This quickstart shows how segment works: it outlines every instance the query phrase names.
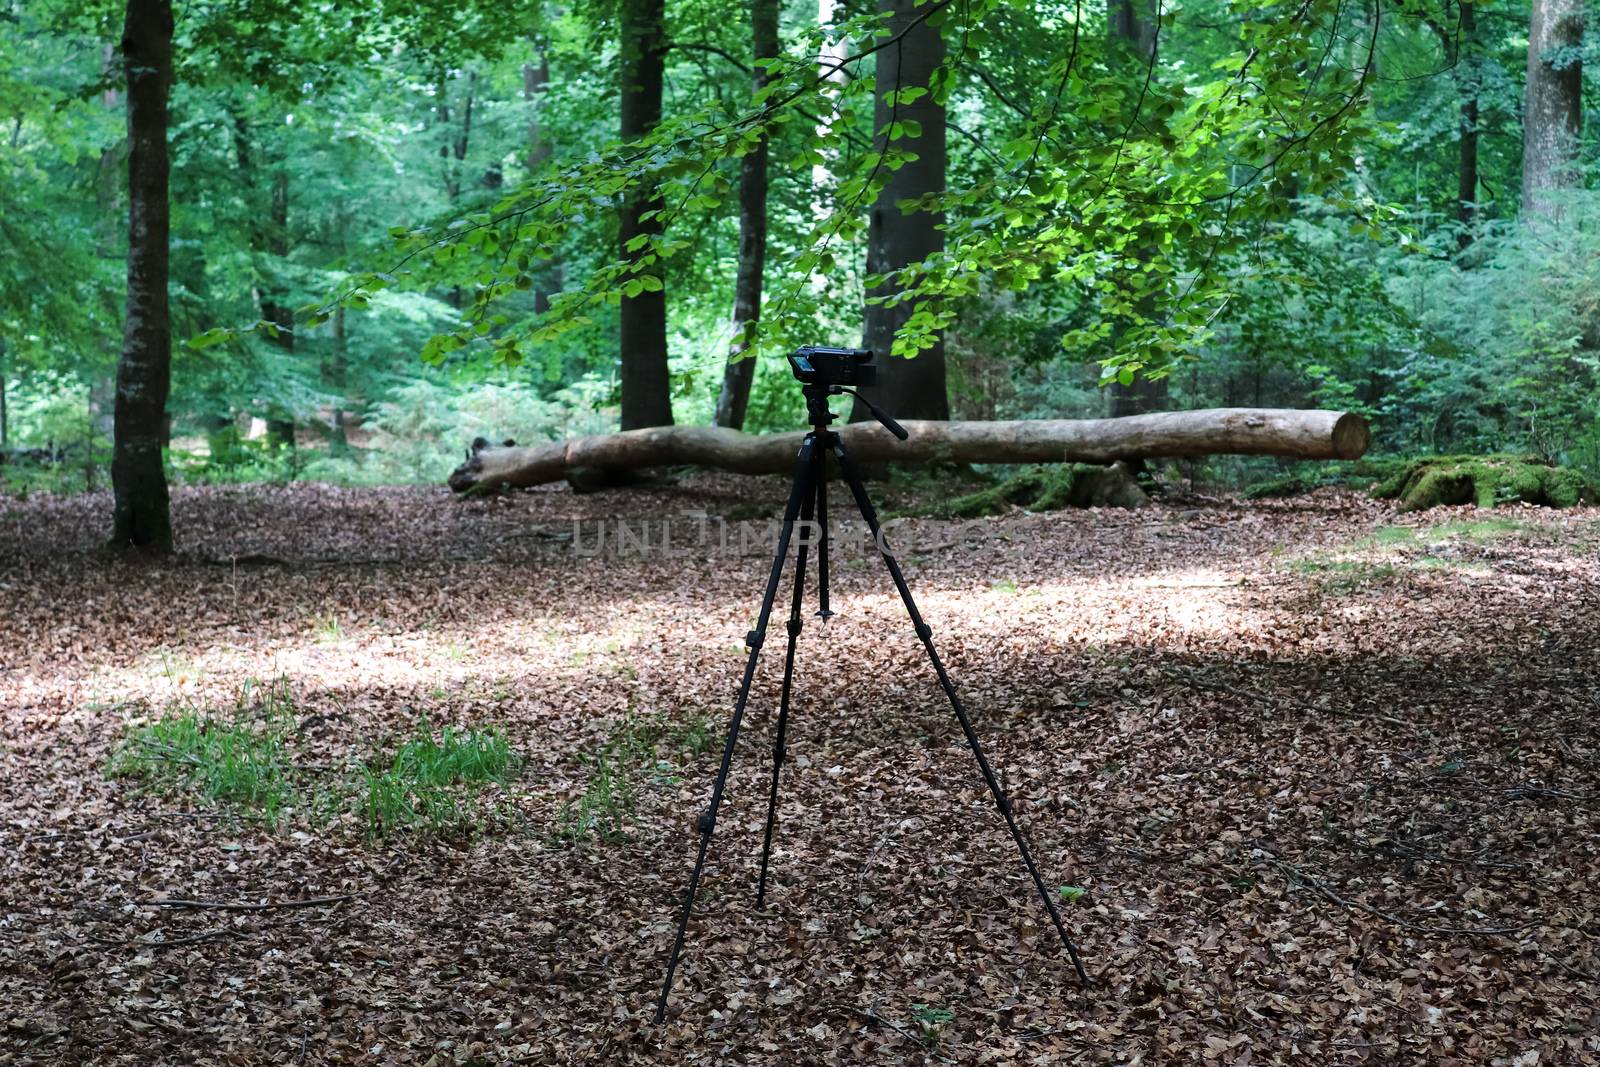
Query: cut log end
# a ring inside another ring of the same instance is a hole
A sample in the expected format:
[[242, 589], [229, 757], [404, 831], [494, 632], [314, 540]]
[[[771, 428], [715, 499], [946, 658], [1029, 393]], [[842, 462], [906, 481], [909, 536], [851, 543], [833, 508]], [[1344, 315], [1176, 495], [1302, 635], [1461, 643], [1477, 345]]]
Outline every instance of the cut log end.
[[1358, 459], [1366, 453], [1370, 445], [1370, 430], [1366, 420], [1362, 416], [1349, 412], [1339, 414], [1332, 428], [1331, 439], [1334, 458], [1345, 461]]

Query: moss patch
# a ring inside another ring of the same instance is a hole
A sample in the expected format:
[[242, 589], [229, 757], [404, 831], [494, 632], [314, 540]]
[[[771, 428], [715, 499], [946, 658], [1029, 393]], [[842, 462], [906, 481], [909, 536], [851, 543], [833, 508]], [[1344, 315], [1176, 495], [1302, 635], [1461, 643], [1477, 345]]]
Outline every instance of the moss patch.
[[1273, 499], [1299, 496], [1319, 488], [1332, 487], [1367, 489], [1375, 483], [1388, 479], [1409, 467], [1412, 461], [1399, 457], [1377, 457], [1345, 462], [1311, 461], [1300, 463], [1283, 475], [1254, 483], [1245, 488], [1241, 494], [1244, 499]]
[[1475, 504], [1486, 509], [1501, 503], [1519, 502], [1555, 507], [1571, 507], [1594, 497], [1594, 490], [1582, 473], [1548, 464], [1531, 455], [1490, 455], [1486, 456], [1443, 456], [1414, 460], [1372, 488], [1371, 494], [1378, 499], [1399, 499], [1401, 510], [1412, 511], [1443, 505]]
[[1031, 511], [1057, 510], [1069, 507], [1139, 507], [1148, 503], [1148, 498], [1124, 465], [1056, 464], [1025, 467], [1011, 474], [993, 487], [950, 501], [949, 512], [956, 517], [975, 517], [1002, 513], [1015, 506]]

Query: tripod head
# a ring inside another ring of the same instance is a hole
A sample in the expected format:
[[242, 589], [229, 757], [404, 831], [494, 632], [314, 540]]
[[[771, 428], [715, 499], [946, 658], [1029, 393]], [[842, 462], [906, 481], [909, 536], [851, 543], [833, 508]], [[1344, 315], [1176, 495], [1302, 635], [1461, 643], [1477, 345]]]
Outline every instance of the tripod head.
[[873, 362], [873, 350], [806, 346], [798, 349], [788, 357], [795, 376], [803, 385], [802, 391], [807, 400], [808, 420], [815, 428], [822, 429], [836, 419], [827, 403], [831, 396], [848, 394], [860, 400], [874, 417], [899, 440], [908, 440], [909, 434], [897, 421], [850, 386], [875, 384], [877, 368]]

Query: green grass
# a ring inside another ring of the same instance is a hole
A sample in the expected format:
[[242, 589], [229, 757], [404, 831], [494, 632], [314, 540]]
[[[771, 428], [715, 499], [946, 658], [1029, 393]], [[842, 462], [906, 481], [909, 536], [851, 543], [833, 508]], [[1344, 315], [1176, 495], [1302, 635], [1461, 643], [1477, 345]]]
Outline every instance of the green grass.
[[1522, 520], [1506, 517], [1487, 517], [1489, 518], [1452, 520], [1424, 531], [1424, 536], [1429, 540], [1440, 540], [1448, 538], [1459, 538], [1479, 543], [1510, 537], [1522, 537], [1535, 530], [1535, 526]]
[[276, 827], [283, 810], [295, 803], [295, 768], [285, 746], [285, 739], [294, 729], [294, 707], [287, 681], [281, 678], [263, 688], [251, 683], [245, 686], [230, 716], [212, 716], [190, 706], [169, 712], [132, 730], [113, 755], [108, 771], [114, 776], [141, 779], [159, 792], [191, 792], [205, 800], [238, 809]]
[[1300, 573], [1316, 575], [1319, 591], [1326, 595], [1347, 595], [1367, 587], [1392, 580], [1399, 572], [1393, 564], [1359, 560], [1338, 560], [1322, 558], [1309, 558], [1290, 562], [1289, 569]]
[[353, 812], [369, 837], [382, 837], [409, 830], [437, 832], [470, 830], [486, 820], [487, 812], [478, 795], [485, 783], [506, 783], [520, 762], [503, 733], [495, 727], [460, 729], [448, 726], [436, 732], [426, 718], [388, 754], [370, 761], [336, 765], [311, 763], [295, 758], [300, 741], [289, 686], [281, 679], [269, 685], [247, 684], [234, 708], [224, 714], [187, 706], [169, 710], [157, 718], [130, 728], [106, 768], [111, 776], [139, 781], [145, 789], [164, 795], [188, 796], [276, 829], [290, 815], [315, 825]]
[[446, 726], [437, 738], [424, 718], [415, 736], [398, 747], [386, 768], [359, 765], [365, 789], [360, 804], [369, 834], [382, 837], [406, 828], [425, 826], [436, 832], [460, 827], [476, 814], [463, 801], [462, 790], [454, 787], [492, 782], [503, 785], [517, 762], [503, 734], [496, 729], [456, 731]]
[[913, 1004], [912, 1014], [919, 1027], [921, 1039], [930, 1048], [937, 1047], [943, 1028], [954, 1020], [955, 1016], [953, 1010], [921, 1004]]
[[279, 737], [248, 724], [209, 719], [191, 710], [168, 714], [135, 730], [113, 757], [109, 772], [116, 777], [141, 778], [158, 791], [194, 793], [204, 799], [247, 811], [275, 826], [284, 808], [293, 804], [295, 792], [290, 763]]
[[558, 819], [558, 837], [572, 842], [592, 837], [606, 844], [626, 840], [635, 819], [640, 792], [649, 787], [677, 782], [677, 767], [712, 751], [720, 741], [711, 718], [698, 711], [678, 722], [661, 715], [642, 718], [628, 714], [600, 747], [579, 757], [590, 770], [583, 792], [562, 806]]
[[1343, 549], [1293, 560], [1285, 564], [1290, 571], [1316, 576], [1319, 591], [1326, 595], [1349, 595], [1360, 590], [1422, 571], [1482, 571], [1487, 565], [1480, 561], [1452, 558], [1452, 554], [1429, 551], [1433, 547], [1461, 542], [1481, 544], [1509, 538], [1525, 538], [1541, 527], [1517, 518], [1492, 515], [1483, 518], [1455, 519], [1431, 526], [1388, 525], [1350, 543]]

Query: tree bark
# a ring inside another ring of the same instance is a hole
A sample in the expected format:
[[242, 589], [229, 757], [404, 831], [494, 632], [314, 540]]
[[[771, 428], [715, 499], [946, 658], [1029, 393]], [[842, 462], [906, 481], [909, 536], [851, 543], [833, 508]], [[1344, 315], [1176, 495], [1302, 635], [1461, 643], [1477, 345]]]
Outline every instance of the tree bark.
[[1482, 75], [1476, 29], [1476, 4], [1461, 4], [1457, 64], [1457, 85], [1460, 98], [1460, 133], [1458, 149], [1457, 219], [1461, 229], [1457, 237], [1458, 249], [1464, 251], [1473, 242], [1477, 203], [1479, 138], [1479, 94]]
[[340, 305], [334, 309], [331, 322], [331, 343], [327, 358], [322, 368], [324, 386], [334, 391], [335, 401], [332, 413], [331, 438], [332, 450], [337, 453], [343, 453], [348, 447], [345, 407], [348, 378], [346, 322], [344, 306]]
[[[526, 169], [531, 173], [538, 171], [551, 157], [553, 148], [545, 132], [542, 120], [550, 81], [550, 66], [547, 46], [541, 42], [538, 46], [539, 63], [524, 65], [524, 96], [530, 107], [530, 115], [527, 134], [528, 150], [525, 160]], [[543, 314], [549, 310], [552, 297], [564, 284], [564, 272], [560, 259], [553, 259], [536, 274], [534, 289], [534, 309], [536, 314]]]
[[[759, 143], [741, 161], [740, 208], [741, 227], [733, 313], [734, 336], [714, 417], [715, 426], [743, 429], [756, 364], [747, 333], [759, 318], [767, 240], [768, 137], [764, 131]], [[758, 91], [771, 80], [761, 61], [778, 55], [779, 0], [750, 0], [754, 91]]]
[[[909, 421], [904, 424], [911, 438], [901, 443], [875, 422], [850, 424], [839, 431], [857, 462], [992, 464], [1073, 462], [1108, 463], [1126, 459], [1231, 454], [1271, 455], [1305, 459], [1354, 459], [1365, 453], [1370, 438], [1365, 420], [1353, 413], [1282, 409], [1208, 409], [1151, 414], [1121, 419], [988, 422]], [[452, 473], [448, 483], [454, 491], [535, 486], [591, 471], [622, 472], [652, 467], [691, 464], [750, 474], [791, 472], [803, 433], [749, 435], [721, 427], [668, 427], [578, 438], [529, 447], [497, 446], [479, 438], [468, 460]]]
[[444, 187], [451, 202], [458, 201], [462, 187], [462, 173], [471, 138], [476, 74], [473, 70], [466, 73], [466, 85], [460, 108], [460, 124], [456, 127], [449, 97], [449, 82], [446, 76], [441, 76], [438, 84], [440, 122], [443, 128], [443, 141], [439, 149]]
[[[672, 424], [667, 337], [665, 291], [660, 288], [620, 299], [621, 426], [624, 430]], [[620, 135], [624, 142], [647, 136], [661, 119], [666, 45], [664, 0], [620, 0]], [[620, 212], [619, 243], [623, 260], [637, 263], [649, 250], [631, 250], [627, 247], [637, 236], [654, 237], [661, 233], [660, 212], [664, 206], [657, 185], [651, 181], [626, 193]], [[640, 218], [651, 211], [655, 213], [650, 219]]]
[[[281, 159], [273, 172], [264, 215], [254, 215], [249, 230], [256, 277], [256, 291], [261, 320], [273, 324], [274, 332], [268, 336], [270, 343], [285, 354], [286, 361], [292, 358], [295, 349], [293, 311], [287, 291], [280, 277], [281, 262], [288, 256], [288, 172]], [[233, 113], [236, 161], [242, 183], [251, 200], [260, 195], [255, 147], [251, 127], [242, 113]], [[270, 407], [265, 413], [269, 442], [292, 448], [295, 442], [294, 413]], [[270, 144], [267, 150], [269, 157], [273, 154]]]
[[1581, 122], [1582, 67], [1580, 55], [1584, 30], [1584, 8], [1582, 0], [1532, 0], [1530, 20], [1524, 114], [1524, 150], [1522, 184], [1524, 212], [1552, 219], [1560, 216], [1560, 197], [1553, 194], [1577, 184], [1579, 176], [1576, 164]]
[[[946, 109], [930, 92], [909, 103], [888, 104], [886, 95], [900, 89], [929, 86], [930, 77], [946, 56], [941, 31], [928, 20], [929, 7], [911, 0], [878, 0], [878, 11], [890, 14], [887, 27], [891, 34], [906, 33], [899, 42], [876, 53], [875, 130], [883, 131], [891, 122], [913, 120], [921, 125], [920, 136], [899, 138], [888, 147], [916, 153], [917, 157], [891, 173], [870, 214], [866, 269], [869, 274], [887, 274], [944, 250], [943, 213], [920, 211], [907, 215], [898, 207], [899, 202], [945, 191], [946, 151]], [[889, 355], [894, 336], [912, 314], [915, 305], [905, 302], [892, 308], [868, 303], [864, 312], [863, 345], [879, 354], [878, 384], [862, 391], [883, 408], [900, 418], [942, 420], [949, 418], [945, 352], [942, 334], [934, 345], [909, 360]], [[871, 290], [870, 296], [891, 296], [897, 288], [890, 283]], [[852, 422], [871, 417], [863, 404], [855, 403]], [[884, 147], [886, 134], [880, 132], [877, 145]]]
[[173, 69], [172, 45], [173, 19], [170, 0], [127, 0], [122, 47], [127, 84], [129, 236], [124, 342], [117, 370], [112, 477], [115, 496], [111, 548], [165, 554], [172, 550], [171, 521], [161, 446], [170, 381], [171, 339], [168, 291], [170, 230], [168, 128], [168, 95]]
[[[1155, 62], [1157, 42], [1157, 10], [1154, 0], [1108, 0], [1107, 13], [1110, 53], [1114, 62], [1123, 68], [1129, 80], [1143, 80], [1150, 64]], [[1116, 381], [1108, 388], [1111, 417], [1123, 417], [1165, 410], [1169, 403], [1168, 379], [1164, 378], [1153, 379], [1141, 373], [1128, 386]], [[1153, 302], [1146, 297], [1137, 302], [1138, 313], [1148, 316], [1154, 312]], [[1151, 257], [1149, 249], [1142, 249], [1137, 253], [1140, 264], [1147, 262]], [[1113, 344], [1120, 340], [1121, 329], [1113, 331]]]
[[5, 355], [6, 357], [6, 343], [4, 338], [0, 338], [0, 453], [8, 447], [9, 439], [9, 421]]
[[[269, 229], [266, 242], [268, 251], [279, 265], [287, 258], [289, 249], [288, 234], [288, 171], [281, 166], [274, 174], [270, 197]], [[262, 303], [263, 317], [277, 326], [274, 342], [291, 360], [295, 349], [293, 310], [283, 283], [276, 270], [269, 279], [268, 294]], [[268, 439], [270, 443], [291, 449], [295, 448], [295, 422], [293, 412], [279, 409], [268, 415]]]

